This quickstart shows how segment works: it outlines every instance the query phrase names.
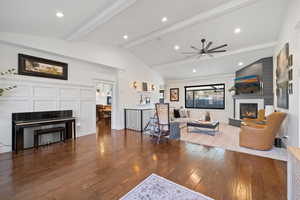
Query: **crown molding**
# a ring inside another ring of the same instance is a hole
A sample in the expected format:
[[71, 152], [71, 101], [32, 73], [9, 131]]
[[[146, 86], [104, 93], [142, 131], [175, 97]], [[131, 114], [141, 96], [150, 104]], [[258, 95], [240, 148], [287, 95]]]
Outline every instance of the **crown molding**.
[[102, 12], [101, 12], [76, 30], [69, 34], [65, 36], [65, 39], [70, 41], [75, 40], [91, 32], [101, 25], [107, 22], [117, 15], [131, 6], [138, 1], [136, 0], [117, 0], [115, 3]]
[[[211, 58], [212, 57], [204, 57], [197, 60], [196, 61], [199, 61], [215, 59], [222, 57], [234, 55], [249, 52], [264, 49], [274, 47], [279, 43], [276, 41], [273, 42], [267, 43], [243, 48], [236, 50], [225, 52], [227, 53], [218, 54], [215, 56]], [[162, 64], [150, 66], [154, 69], [162, 68], [173, 67], [171, 66], [182, 64], [186, 64], [190, 63], [195, 62], [195, 60], [196, 59], [186, 59], [182, 60], [174, 62], [170, 62]]]
[[130, 48], [154, 39], [162, 36], [169, 33], [178, 31], [188, 26], [208, 20], [216, 18], [224, 15], [234, 11], [243, 7], [245, 7], [257, 2], [259, 0], [234, 0], [220, 6], [203, 13], [202, 13], [190, 18], [174, 24], [160, 30], [152, 32], [141, 37], [135, 40], [130, 41], [124, 45], [123, 46], [123, 47], [128, 48]]

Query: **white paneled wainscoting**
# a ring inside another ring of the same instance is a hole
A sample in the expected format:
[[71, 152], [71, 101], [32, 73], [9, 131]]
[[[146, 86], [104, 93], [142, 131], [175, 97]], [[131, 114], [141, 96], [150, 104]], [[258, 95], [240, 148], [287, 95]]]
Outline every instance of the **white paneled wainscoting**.
[[[96, 112], [95, 105], [96, 97], [94, 85], [85, 85], [68, 83], [59, 80], [39, 81], [32, 80], [24, 78], [22, 80], [18, 79], [0, 80], [1, 87], [12, 85], [17, 85], [17, 88], [6, 93], [0, 99], [0, 127], [1, 131], [0, 138], [0, 153], [11, 151], [12, 137], [12, 123], [11, 121], [12, 113], [21, 112], [47, 111], [62, 110], [73, 110], [73, 114], [76, 119], [76, 123], [77, 137], [89, 134], [95, 133], [96, 129]], [[34, 128], [29, 128], [24, 130], [24, 148], [28, 148], [33, 146], [33, 132]], [[54, 142], [59, 139], [59, 135], [44, 135], [41, 139], [40, 143], [44, 144], [48, 142]]]

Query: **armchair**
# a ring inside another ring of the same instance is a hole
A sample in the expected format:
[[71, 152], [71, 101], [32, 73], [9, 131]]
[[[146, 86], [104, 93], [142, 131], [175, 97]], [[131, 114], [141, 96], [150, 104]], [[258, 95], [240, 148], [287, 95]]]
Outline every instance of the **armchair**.
[[273, 113], [267, 117], [266, 124], [264, 125], [258, 125], [256, 126], [251, 123], [248, 125], [246, 124], [241, 126], [239, 142], [241, 146], [253, 149], [260, 150], [269, 150], [273, 147], [273, 143], [276, 136], [276, 135], [280, 129], [281, 125], [284, 120], [286, 116], [286, 113], [280, 112], [275, 112]]

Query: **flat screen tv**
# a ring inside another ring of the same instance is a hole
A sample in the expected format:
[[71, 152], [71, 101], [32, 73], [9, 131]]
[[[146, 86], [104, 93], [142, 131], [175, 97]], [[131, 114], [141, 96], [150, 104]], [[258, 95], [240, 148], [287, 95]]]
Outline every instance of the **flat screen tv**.
[[247, 76], [237, 77], [235, 80], [235, 87], [238, 95], [239, 94], [244, 94], [255, 93], [259, 92], [261, 88], [261, 84], [258, 76], [256, 75], [251, 75]]

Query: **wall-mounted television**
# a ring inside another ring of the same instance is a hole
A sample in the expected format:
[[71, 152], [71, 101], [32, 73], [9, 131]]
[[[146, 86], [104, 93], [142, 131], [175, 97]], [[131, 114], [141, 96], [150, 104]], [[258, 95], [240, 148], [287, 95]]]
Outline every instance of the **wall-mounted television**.
[[256, 75], [251, 75], [247, 76], [237, 77], [235, 80], [235, 87], [238, 94], [243, 94], [256, 93], [260, 91], [261, 87], [261, 83], [258, 76]]

